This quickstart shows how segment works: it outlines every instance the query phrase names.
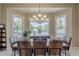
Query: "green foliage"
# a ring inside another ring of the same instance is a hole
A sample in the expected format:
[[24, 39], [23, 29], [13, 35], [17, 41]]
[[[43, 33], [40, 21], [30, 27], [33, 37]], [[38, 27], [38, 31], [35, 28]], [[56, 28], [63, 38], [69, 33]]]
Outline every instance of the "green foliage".
[[22, 29], [22, 24], [16, 24], [15, 22], [15, 28], [16, 30], [21, 29]]
[[49, 25], [40, 26], [36, 26], [36, 27], [31, 25], [30, 28], [30, 29], [32, 33], [33, 29], [35, 29], [39, 31], [40, 32], [42, 30], [47, 30], [48, 32]]
[[61, 30], [61, 29], [65, 28], [64, 27], [61, 20], [60, 20], [57, 25], [57, 29]]
[[38, 30], [42, 30], [44, 28], [42, 26], [38, 26], [37, 29]]
[[23, 34], [24, 37], [28, 37], [31, 33], [31, 31], [25, 31]]

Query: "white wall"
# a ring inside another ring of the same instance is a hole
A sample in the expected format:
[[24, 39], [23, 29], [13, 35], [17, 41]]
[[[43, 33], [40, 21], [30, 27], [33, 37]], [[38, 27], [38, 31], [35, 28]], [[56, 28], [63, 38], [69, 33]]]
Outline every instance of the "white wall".
[[79, 47], [79, 4], [78, 4], [76, 9], [78, 9], [76, 11], [77, 15], [76, 13], [77, 23], [77, 27], [76, 25], [77, 28], [77, 32], [78, 30], [77, 35], [78, 35], [77, 44]]
[[2, 23], [2, 15], [1, 14], [2, 14], [1, 10], [2, 12], [2, 4], [0, 4], [0, 19], [0, 23]]

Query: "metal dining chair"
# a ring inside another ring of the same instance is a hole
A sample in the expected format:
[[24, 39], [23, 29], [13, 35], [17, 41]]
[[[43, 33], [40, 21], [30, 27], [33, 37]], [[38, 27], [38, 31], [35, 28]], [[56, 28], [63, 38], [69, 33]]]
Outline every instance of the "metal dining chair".
[[17, 38], [12, 38], [14, 37], [10, 38], [9, 37], [10, 42], [10, 46], [12, 50], [12, 52], [11, 57], [12, 55], [15, 56], [17, 54], [18, 50], [17, 44], [15, 40]]
[[70, 40], [65, 40], [63, 44], [63, 49], [65, 52], [65, 56], [67, 55], [67, 51], [69, 56], [70, 56], [70, 52], [69, 52], [71, 44], [72, 38], [71, 36], [69, 39]]

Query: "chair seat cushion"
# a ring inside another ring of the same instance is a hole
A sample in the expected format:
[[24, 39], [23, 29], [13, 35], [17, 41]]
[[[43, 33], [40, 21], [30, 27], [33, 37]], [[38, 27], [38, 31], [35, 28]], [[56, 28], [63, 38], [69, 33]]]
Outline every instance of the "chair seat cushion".
[[18, 48], [17, 44], [14, 44], [10, 47], [14, 48]]
[[68, 44], [64, 43], [63, 44], [63, 48], [68, 48], [70, 46]]

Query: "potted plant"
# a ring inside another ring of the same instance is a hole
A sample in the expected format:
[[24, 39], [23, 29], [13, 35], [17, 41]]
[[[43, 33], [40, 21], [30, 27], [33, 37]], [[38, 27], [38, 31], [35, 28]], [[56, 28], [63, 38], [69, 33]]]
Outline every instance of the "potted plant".
[[23, 33], [23, 37], [26, 38], [24, 39], [29, 38], [29, 36], [31, 33], [31, 31], [26, 31]]
[[28, 35], [27, 36], [27, 32], [26, 30], [23, 34], [23, 37], [27, 37]]

